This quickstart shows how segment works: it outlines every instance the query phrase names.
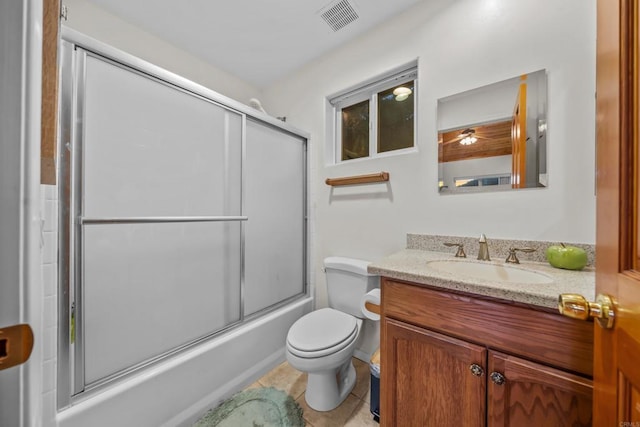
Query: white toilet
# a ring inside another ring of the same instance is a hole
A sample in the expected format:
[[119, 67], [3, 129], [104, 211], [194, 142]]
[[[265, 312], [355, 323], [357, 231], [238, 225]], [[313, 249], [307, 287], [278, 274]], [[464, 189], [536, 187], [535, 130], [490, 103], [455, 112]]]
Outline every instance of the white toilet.
[[286, 358], [291, 366], [308, 374], [305, 398], [308, 405], [318, 411], [328, 411], [337, 407], [348, 395], [354, 387], [356, 379], [355, 369], [352, 363], [352, 358], [361, 329], [364, 316], [360, 304], [365, 293], [379, 287], [379, 276], [367, 274], [368, 261], [339, 257], [329, 257], [324, 260], [326, 276], [329, 308], [318, 309], [298, 319], [291, 327], [287, 335]]

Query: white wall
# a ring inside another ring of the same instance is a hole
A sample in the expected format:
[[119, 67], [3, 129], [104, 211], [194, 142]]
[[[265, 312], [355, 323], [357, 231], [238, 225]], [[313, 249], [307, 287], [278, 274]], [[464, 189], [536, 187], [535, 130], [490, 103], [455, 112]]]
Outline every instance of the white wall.
[[[485, 234], [489, 237], [593, 243], [595, 239], [594, 154], [595, 129], [595, 43], [596, 17], [595, 0], [433, 0], [422, 2], [399, 17], [318, 60], [264, 91], [263, 103], [268, 111], [287, 118], [288, 122], [311, 133], [310, 153], [316, 215], [316, 264], [319, 302], [324, 302], [324, 279], [320, 265], [323, 258], [330, 255], [351, 256], [374, 260], [404, 248], [406, 232], [470, 236]], [[437, 190], [437, 152], [436, 105], [439, 98], [540, 69], [546, 69], [548, 76], [548, 156], [549, 188], [490, 193], [441, 196]], [[325, 131], [325, 97], [418, 57], [419, 63], [418, 153], [326, 166], [324, 144], [330, 136]], [[325, 178], [383, 171], [390, 171], [390, 183], [331, 188], [324, 184]]]
[[260, 90], [235, 76], [215, 67], [180, 49], [126, 22], [120, 18], [85, 0], [64, 0], [64, 4], [68, 7], [68, 20], [62, 24], [87, 35], [191, 80], [226, 96], [246, 104], [254, 97], [260, 98], [261, 94]]
[[0, 327], [9, 327], [18, 324], [28, 324], [32, 330], [35, 341], [28, 361], [18, 366], [0, 370], [0, 424], [4, 426], [22, 425], [27, 426], [38, 426], [42, 425], [43, 387], [43, 362], [46, 345], [43, 341], [43, 311], [42, 296], [44, 292], [40, 275], [40, 260], [39, 247], [41, 242], [39, 206], [41, 89], [42, 73], [42, 19], [43, 5], [41, 0], [27, 0], [20, 2], [0, 1], [0, 291]]
[[513, 113], [514, 106], [518, 96], [520, 84], [519, 76], [509, 80], [462, 93], [439, 99], [437, 106], [437, 130], [446, 131], [459, 127], [500, 120], [510, 120]]
[[43, 286], [42, 313], [42, 378], [41, 382], [42, 388], [42, 426], [56, 426], [55, 420], [57, 409], [56, 401], [57, 397], [57, 343], [58, 325], [57, 312], [58, 294], [57, 290], [58, 254], [57, 246], [58, 228], [58, 201], [57, 186], [47, 185], [40, 185], [40, 201], [41, 231], [42, 237], [40, 250], [41, 260], [41, 277]]

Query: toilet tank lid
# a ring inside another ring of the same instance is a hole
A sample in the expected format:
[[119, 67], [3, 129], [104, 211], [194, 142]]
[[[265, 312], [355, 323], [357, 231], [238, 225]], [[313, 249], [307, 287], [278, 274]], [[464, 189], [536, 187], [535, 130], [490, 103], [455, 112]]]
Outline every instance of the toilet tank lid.
[[367, 268], [370, 263], [369, 261], [344, 257], [327, 257], [324, 261], [325, 268], [335, 269], [337, 270], [346, 271], [366, 276], [377, 276], [374, 274], [370, 274], [367, 272]]

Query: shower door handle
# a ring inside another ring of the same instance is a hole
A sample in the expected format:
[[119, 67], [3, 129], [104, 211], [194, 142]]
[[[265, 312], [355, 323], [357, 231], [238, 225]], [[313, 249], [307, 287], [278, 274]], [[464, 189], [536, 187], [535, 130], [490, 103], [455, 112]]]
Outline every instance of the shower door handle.
[[137, 224], [160, 223], [182, 223], [205, 222], [217, 222], [240, 221], [247, 221], [249, 216], [240, 215], [230, 216], [192, 216], [148, 217], [78, 217], [78, 223], [83, 225], [92, 224]]

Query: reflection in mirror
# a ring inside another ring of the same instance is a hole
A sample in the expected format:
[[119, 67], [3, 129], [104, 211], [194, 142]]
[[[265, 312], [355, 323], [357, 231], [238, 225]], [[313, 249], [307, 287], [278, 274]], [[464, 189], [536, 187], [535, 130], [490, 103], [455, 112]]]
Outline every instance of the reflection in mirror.
[[547, 187], [547, 174], [546, 75], [545, 70], [538, 71], [447, 97], [438, 100], [438, 187], [441, 194], [496, 191], [510, 189]]

